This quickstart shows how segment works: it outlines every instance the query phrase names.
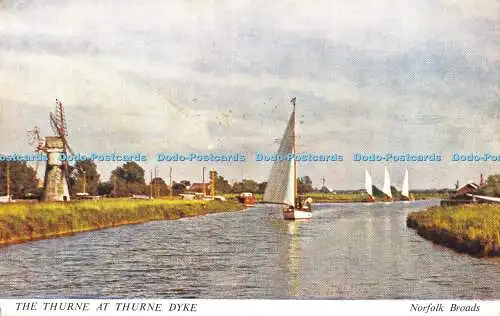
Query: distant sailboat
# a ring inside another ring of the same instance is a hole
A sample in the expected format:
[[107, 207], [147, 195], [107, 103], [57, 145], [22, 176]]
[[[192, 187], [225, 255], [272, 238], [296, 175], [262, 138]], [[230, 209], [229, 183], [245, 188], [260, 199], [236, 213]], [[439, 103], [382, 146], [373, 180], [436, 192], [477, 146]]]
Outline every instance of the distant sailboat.
[[391, 182], [389, 173], [387, 167], [385, 167], [384, 182], [383, 189], [382, 191], [386, 196], [385, 200], [388, 201], [392, 201]]
[[[297, 186], [296, 165], [295, 156], [290, 159], [276, 160], [273, 165], [267, 183], [263, 198], [264, 202], [282, 204], [286, 206], [283, 212], [284, 219], [305, 219], [313, 217], [310, 207], [311, 201], [308, 202], [309, 207], [302, 207], [299, 202]], [[295, 155], [295, 97], [290, 101], [293, 105], [293, 110], [281, 141], [277, 155], [286, 158], [290, 154]]]
[[414, 201], [413, 196], [410, 196], [409, 191], [409, 184], [408, 173], [408, 169], [405, 170], [401, 193], [402, 197], [402, 200], [407, 201]]
[[368, 195], [368, 202], [374, 202], [375, 200], [373, 196], [373, 188], [372, 179], [368, 171], [368, 170], [365, 169], [365, 188], [366, 192]]

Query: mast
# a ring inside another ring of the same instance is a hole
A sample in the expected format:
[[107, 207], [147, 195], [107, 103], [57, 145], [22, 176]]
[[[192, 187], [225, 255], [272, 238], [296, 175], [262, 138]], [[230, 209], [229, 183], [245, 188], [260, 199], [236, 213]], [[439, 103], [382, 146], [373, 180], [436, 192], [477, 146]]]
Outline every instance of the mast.
[[172, 167], [170, 167], [169, 170], [169, 177], [170, 189], [169, 194], [171, 200], [172, 197]]
[[[293, 104], [293, 110], [292, 115], [293, 119], [293, 123], [292, 136], [293, 134], [292, 141], [292, 154], [295, 155], [296, 151], [296, 141], [295, 120], [296, 122], [295, 113], [296, 97], [293, 97], [290, 102]], [[293, 171], [294, 177], [294, 182], [295, 186], [294, 193], [294, 207], [297, 208], [298, 188], [298, 183], [296, 171], [296, 160], [294, 155], [293, 159], [294, 165], [293, 163], [294, 173]]]

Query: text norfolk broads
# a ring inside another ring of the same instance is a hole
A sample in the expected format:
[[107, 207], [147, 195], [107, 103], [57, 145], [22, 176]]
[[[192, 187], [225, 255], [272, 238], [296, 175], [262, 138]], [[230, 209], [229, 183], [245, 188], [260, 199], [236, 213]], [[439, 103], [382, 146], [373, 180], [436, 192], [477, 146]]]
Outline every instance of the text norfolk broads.
[[264, 202], [281, 204], [285, 206], [283, 213], [284, 219], [307, 219], [312, 217], [311, 206], [311, 200], [307, 201], [306, 205], [302, 206], [302, 204], [298, 197], [298, 190], [295, 155], [296, 151], [295, 140], [295, 105], [296, 97], [290, 101], [293, 106], [293, 110], [281, 141], [279, 149], [277, 153], [278, 157], [287, 157], [291, 156], [291, 159], [276, 160], [272, 166], [263, 198]]

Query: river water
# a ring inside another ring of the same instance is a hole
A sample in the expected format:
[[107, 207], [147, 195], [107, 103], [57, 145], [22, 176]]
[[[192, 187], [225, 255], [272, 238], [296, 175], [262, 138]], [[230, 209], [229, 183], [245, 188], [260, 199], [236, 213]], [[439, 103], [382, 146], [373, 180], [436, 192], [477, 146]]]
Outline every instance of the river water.
[[315, 205], [314, 219], [302, 222], [284, 221], [278, 209], [263, 205], [244, 211], [118, 227], [60, 238], [15, 245], [0, 249], [0, 293], [2, 297], [39, 297], [178, 298], [301, 298], [380, 299], [385, 298], [500, 299], [500, 265], [497, 260], [473, 258], [433, 244], [423, 239], [405, 225], [407, 212], [438, 203], [434, 200], [410, 204], [331, 204]]

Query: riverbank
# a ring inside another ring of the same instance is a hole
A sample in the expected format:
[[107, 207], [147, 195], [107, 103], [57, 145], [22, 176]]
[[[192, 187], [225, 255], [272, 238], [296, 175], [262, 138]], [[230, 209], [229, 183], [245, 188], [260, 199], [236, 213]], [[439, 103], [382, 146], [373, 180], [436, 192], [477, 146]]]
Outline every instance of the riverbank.
[[446, 206], [438, 206], [432, 207], [426, 210], [410, 213], [407, 218], [407, 226], [416, 230], [419, 235], [438, 244], [451, 248], [459, 252], [466, 253], [478, 257], [487, 257], [500, 256], [500, 206], [487, 204], [466, 204], [468, 205]]
[[0, 204], [0, 246], [73, 234], [88, 231], [131, 224], [143, 223], [156, 220], [172, 220], [187, 217], [198, 216], [207, 214], [240, 210], [244, 208], [241, 204], [231, 201], [224, 202], [216, 201], [148, 200], [113, 199], [106, 200], [42, 203], [24, 203]]
[[[315, 192], [307, 194], [300, 195], [305, 197], [305, 196], [313, 198], [313, 203], [354, 203], [369, 202], [368, 194], [362, 192], [356, 193], [322, 193]], [[447, 198], [448, 194], [432, 194], [414, 193], [415, 200], [443, 199], [442, 198]], [[229, 200], [237, 200], [238, 194], [223, 194]], [[257, 202], [262, 201], [264, 195], [260, 194], [255, 194], [256, 200]], [[383, 201], [383, 199], [377, 197], [375, 201]]]

